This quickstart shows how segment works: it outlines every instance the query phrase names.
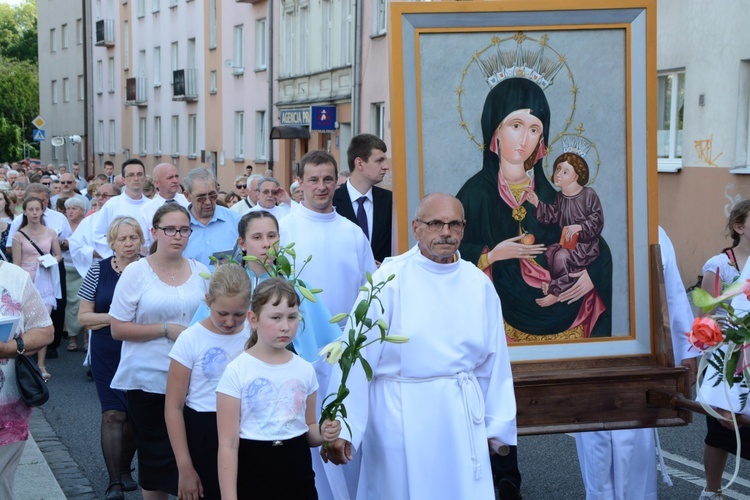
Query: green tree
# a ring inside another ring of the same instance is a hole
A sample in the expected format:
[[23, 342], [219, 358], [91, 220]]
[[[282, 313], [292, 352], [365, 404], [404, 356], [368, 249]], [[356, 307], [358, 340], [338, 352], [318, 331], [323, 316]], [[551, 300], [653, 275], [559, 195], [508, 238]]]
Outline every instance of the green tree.
[[5, 4], [0, 4], [0, 55], [21, 61], [27, 61], [37, 65], [38, 58], [36, 0], [27, 0], [16, 6]]
[[[23, 142], [31, 143], [34, 126], [30, 123], [39, 112], [39, 84], [37, 68], [36, 64], [14, 60], [0, 55], [0, 160], [16, 160], [23, 157]], [[36, 155], [35, 150], [29, 156]]]

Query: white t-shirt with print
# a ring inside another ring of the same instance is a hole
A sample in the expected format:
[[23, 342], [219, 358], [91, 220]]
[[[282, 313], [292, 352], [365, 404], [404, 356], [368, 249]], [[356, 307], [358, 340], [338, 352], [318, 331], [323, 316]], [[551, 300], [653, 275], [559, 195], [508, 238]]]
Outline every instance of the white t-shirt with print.
[[216, 389], [220, 379], [229, 363], [244, 351], [244, 347], [250, 336], [250, 327], [246, 320], [243, 329], [235, 334], [219, 334], [212, 332], [204, 327], [199, 323], [194, 324], [181, 333], [170, 352], [169, 357], [191, 370], [189, 385], [185, 404], [192, 409], [199, 412], [216, 412]]
[[240, 431], [240, 438], [263, 441], [285, 440], [301, 436], [308, 431], [305, 415], [307, 397], [316, 392], [318, 384], [313, 366], [295, 354], [288, 363], [277, 365], [266, 364], [245, 351], [228, 365], [217, 387], [216, 391], [241, 400]]

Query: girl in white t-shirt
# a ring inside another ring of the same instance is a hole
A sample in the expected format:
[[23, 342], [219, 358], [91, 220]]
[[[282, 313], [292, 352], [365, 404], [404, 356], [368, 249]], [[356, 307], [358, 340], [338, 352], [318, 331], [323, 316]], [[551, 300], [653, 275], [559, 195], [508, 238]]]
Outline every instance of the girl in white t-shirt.
[[218, 439], [216, 417], [216, 387], [227, 365], [241, 353], [250, 336], [250, 330], [246, 318], [251, 298], [249, 277], [239, 265], [230, 263], [218, 266], [211, 279], [206, 299], [210, 312], [208, 317], [186, 329], [177, 339], [169, 355], [171, 359], [167, 382], [165, 409], [166, 422], [179, 473], [178, 498], [220, 499], [217, 465]]
[[249, 318], [252, 334], [244, 352], [228, 365], [217, 387], [217, 417], [219, 441], [218, 467], [222, 498], [226, 500], [241, 498], [280, 498], [317, 499], [309, 448], [334, 441], [340, 433], [340, 423], [325, 421], [321, 430], [316, 421], [317, 379], [312, 365], [286, 349], [296, 335], [299, 321], [299, 298], [292, 285], [284, 279], [272, 278], [260, 284], [254, 292]]

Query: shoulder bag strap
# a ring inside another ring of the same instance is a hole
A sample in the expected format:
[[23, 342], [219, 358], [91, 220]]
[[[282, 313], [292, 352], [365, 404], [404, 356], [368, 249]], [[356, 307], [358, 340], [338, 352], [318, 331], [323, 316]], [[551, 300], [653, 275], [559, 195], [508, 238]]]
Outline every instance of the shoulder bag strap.
[[27, 234], [21, 230], [17, 231], [22, 235], [28, 240], [41, 256], [44, 256], [45, 254]]

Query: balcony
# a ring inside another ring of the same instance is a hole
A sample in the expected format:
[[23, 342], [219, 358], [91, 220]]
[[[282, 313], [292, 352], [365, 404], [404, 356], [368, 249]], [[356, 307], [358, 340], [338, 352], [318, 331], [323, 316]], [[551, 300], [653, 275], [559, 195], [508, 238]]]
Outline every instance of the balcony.
[[147, 106], [147, 79], [143, 76], [138, 78], [130, 78], [126, 79], [126, 97], [125, 106], [135, 106], [142, 107]]
[[109, 19], [107, 20], [100, 20], [96, 21], [96, 37], [95, 46], [104, 46], [111, 47], [115, 45], [114, 32], [114, 20]]
[[198, 101], [197, 82], [197, 69], [182, 69], [173, 71], [173, 101]]

